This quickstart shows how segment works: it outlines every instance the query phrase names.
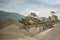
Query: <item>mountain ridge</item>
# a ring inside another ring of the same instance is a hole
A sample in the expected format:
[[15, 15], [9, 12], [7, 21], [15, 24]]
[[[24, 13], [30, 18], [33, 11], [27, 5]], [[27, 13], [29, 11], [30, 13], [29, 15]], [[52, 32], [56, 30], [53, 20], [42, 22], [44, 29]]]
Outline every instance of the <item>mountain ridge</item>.
[[17, 21], [25, 17], [26, 16], [21, 15], [17, 13], [9, 12], [0, 11], [0, 20], [3, 20], [7, 18], [11, 18], [17, 20]]

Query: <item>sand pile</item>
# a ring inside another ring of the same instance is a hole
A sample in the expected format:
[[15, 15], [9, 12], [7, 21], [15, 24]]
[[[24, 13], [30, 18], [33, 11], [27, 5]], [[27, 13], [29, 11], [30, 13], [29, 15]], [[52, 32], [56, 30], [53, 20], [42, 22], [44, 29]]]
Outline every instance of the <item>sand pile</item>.
[[0, 40], [38, 40], [32, 37], [29, 37], [34, 34], [27, 32], [26, 30], [19, 28], [23, 26], [22, 24], [18, 22], [13, 19], [5, 19], [7, 20], [3, 20], [1, 23], [2, 25], [0, 27], [1, 28], [0, 31]]
[[6, 18], [8, 19], [3, 19], [5, 20], [0, 21], [0, 30], [7, 26], [14, 24], [21, 27], [24, 25], [15, 20], [10, 18]]
[[39, 39], [41, 39], [44, 35], [45, 37], [45, 33], [46, 34], [54, 28], [50, 28], [52, 29], [49, 29], [40, 33], [39, 33], [32, 37]]
[[9, 26], [8, 26], [4, 28], [1, 30], [0, 31], [0, 39], [4, 38], [2, 39], [7, 38], [5, 39], [10, 38], [18, 38], [20, 34], [21, 38], [23, 35], [22, 33], [19, 33], [19, 29], [20, 30], [18, 26], [16, 25], [11, 25]]
[[43, 40], [60, 40], [60, 23], [59, 23], [54, 27], [56, 28], [54, 28], [50, 31], [48, 33], [47, 32], [45, 36], [40, 39]]
[[4, 28], [1, 30], [0, 31], [0, 40], [38, 40], [32, 37], [26, 36], [24, 33], [20, 32], [20, 30], [18, 26], [13, 24], [13, 25], [8, 26]]

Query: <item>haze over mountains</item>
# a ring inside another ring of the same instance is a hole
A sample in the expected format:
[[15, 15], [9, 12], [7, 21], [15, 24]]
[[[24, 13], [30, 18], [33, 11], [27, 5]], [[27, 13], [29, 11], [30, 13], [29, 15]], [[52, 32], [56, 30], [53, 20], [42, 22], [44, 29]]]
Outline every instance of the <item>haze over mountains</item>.
[[0, 20], [6, 19], [7, 18], [11, 18], [17, 20], [17, 21], [21, 19], [22, 18], [24, 18], [24, 16], [17, 13], [8, 12], [0, 11]]

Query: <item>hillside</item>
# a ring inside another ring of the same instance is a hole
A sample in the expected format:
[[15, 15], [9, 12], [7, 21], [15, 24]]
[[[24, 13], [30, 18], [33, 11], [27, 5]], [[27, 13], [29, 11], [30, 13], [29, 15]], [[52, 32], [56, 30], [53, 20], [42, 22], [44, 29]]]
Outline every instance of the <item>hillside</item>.
[[17, 20], [21, 20], [19, 19], [24, 18], [24, 16], [17, 13], [8, 12], [0, 11], [0, 20], [2, 20], [6, 18], [11, 18]]
[[15, 20], [11, 18], [6, 18], [8, 19], [5, 19], [1, 21], [0, 22], [0, 29], [2, 29], [6, 27], [7, 26], [9, 26], [13, 24], [20, 26], [22, 26], [24, 25]]

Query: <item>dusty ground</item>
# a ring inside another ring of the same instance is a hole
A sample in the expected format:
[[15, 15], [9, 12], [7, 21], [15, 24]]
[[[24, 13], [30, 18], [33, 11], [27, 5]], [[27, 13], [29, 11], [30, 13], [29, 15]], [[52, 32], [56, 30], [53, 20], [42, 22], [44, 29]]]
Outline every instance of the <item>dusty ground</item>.
[[[35, 35], [34, 35], [34, 33], [28, 32], [25, 30], [21, 29], [16, 25], [14, 24], [6, 27], [1, 30], [0, 31], [0, 40], [60, 40], [60, 23], [58, 23], [55, 27], [48, 30], [42, 32]], [[35, 36], [31, 37], [33, 35]], [[31, 29], [31, 31], [32, 31], [32, 30]]]

